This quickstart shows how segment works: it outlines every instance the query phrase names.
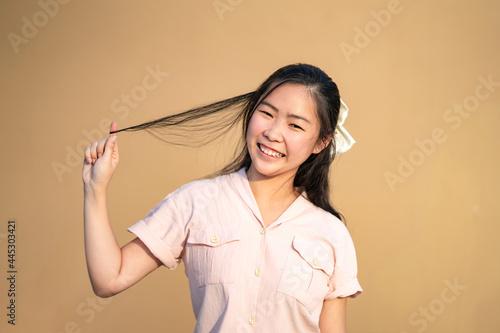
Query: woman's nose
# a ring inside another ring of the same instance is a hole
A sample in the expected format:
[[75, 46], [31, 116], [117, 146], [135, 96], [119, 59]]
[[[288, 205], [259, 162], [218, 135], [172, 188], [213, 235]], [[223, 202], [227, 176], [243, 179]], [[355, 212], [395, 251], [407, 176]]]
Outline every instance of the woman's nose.
[[281, 142], [283, 137], [283, 126], [281, 122], [279, 121], [274, 121], [270, 126], [264, 133], [265, 136], [271, 141]]

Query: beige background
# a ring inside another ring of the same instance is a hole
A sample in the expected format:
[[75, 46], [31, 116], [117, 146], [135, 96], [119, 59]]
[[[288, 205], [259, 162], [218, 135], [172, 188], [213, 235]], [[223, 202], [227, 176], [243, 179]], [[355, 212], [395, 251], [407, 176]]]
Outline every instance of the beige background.
[[[399, 333], [430, 332], [500, 332], [499, 198], [500, 84], [484, 87], [479, 78], [500, 82], [499, 50], [500, 4], [493, 1], [376, 0], [359, 2], [315, 0], [262, 1], [236, 0], [204, 1], [71, 1], [56, 8], [53, 0], [46, 0], [50, 17], [37, 1], [0, 1], [1, 63], [0, 109], [1, 113], [0, 272], [0, 331], [9, 332], [189, 332], [195, 327], [183, 266], [172, 272], [161, 268], [129, 290], [109, 300], [97, 300], [92, 293], [85, 266], [82, 225], [81, 154], [89, 136], [105, 134], [100, 128], [113, 119], [121, 128], [255, 89], [274, 70], [289, 63], [308, 62], [323, 68], [338, 84], [351, 112], [345, 126], [358, 142], [333, 168], [335, 203], [345, 216], [357, 250], [360, 280], [365, 293], [348, 303], [348, 332]], [[170, 147], [144, 133], [124, 133], [119, 138], [121, 161], [109, 189], [109, 216], [121, 245], [133, 238], [125, 229], [146, 215], [165, 195], [184, 183], [207, 174], [223, 163], [228, 154], [218, 146], [200, 151]], [[7, 325], [7, 220], [17, 219], [17, 326]], [[159, 78], [156, 88], [147, 91], [141, 88], [149, 68], [170, 73]], [[125, 108], [120, 96], [135, 93], [139, 100], [134, 107]], [[465, 103], [468, 109], [461, 115], [447, 110]]]

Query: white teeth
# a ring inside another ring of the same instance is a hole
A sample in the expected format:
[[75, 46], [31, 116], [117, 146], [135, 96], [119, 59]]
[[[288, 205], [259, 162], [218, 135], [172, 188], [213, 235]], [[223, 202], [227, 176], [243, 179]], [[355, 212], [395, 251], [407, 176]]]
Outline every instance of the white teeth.
[[277, 153], [268, 150], [264, 148], [259, 144], [260, 145], [258, 145], [261, 151], [270, 156], [276, 157], [280, 158], [284, 156], [285, 155], [275, 152]]

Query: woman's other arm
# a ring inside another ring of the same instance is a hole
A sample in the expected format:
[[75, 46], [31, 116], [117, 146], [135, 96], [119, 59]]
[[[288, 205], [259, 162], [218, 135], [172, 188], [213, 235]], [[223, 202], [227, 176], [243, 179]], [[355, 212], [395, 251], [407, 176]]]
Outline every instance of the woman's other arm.
[[335, 298], [331, 300], [324, 301], [322, 310], [320, 316], [319, 322], [320, 332], [323, 333], [346, 333], [346, 310], [347, 298]]

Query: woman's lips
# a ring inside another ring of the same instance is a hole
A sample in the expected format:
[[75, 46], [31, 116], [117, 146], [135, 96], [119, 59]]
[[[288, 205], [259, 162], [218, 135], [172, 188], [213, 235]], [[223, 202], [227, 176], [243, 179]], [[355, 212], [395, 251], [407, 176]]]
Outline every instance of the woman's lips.
[[258, 143], [257, 145], [260, 150], [260, 151], [269, 156], [277, 158], [281, 158], [285, 156], [285, 155], [279, 152], [268, 147]]

